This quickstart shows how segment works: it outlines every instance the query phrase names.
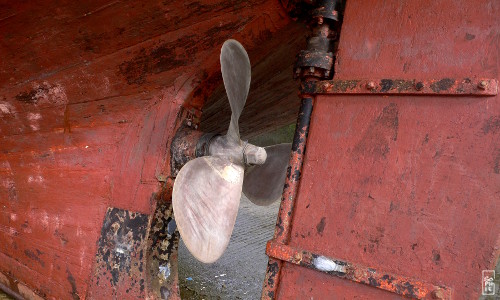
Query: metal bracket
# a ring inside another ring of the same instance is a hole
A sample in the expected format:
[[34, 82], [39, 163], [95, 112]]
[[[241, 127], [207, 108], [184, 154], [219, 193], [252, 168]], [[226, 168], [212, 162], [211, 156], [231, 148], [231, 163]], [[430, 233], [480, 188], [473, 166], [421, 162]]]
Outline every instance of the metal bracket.
[[447, 287], [438, 286], [418, 280], [402, 276], [380, 272], [374, 269], [357, 264], [323, 256], [276, 242], [272, 240], [267, 243], [266, 254], [271, 257], [301, 266], [326, 273], [330, 275], [346, 279], [381, 289], [407, 297], [419, 299], [431, 298], [434, 299], [451, 299], [451, 289]]
[[452, 78], [444, 78], [440, 79], [429, 79], [425, 80], [411, 79], [355, 79], [349, 80], [339, 79], [324, 81], [307, 81], [302, 83], [301, 88], [301, 93], [310, 95], [315, 94], [353, 94], [357, 95], [361, 94], [366, 95], [432, 95], [455, 96], [466, 96], [470, 95], [477, 96], [494, 96], [498, 94], [498, 81], [495, 79], [479, 79], [473, 80], [469, 78], [460, 79]]
[[333, 70], [335, 50], [335, 42], [338, 37], [336, 30], [339, 25], [340, 16], [338, 10], [341, 5], [340, 0], [322, 0], [317, 3], [317, 8], [312, 11], [311, 16], [313, 28], [313, 34], [308, 40], [307, 45], [307, 49], [299, 52], [294, 69], [294, 78], [297, 79], [299, 78], [304, 79], [308, 78], [327, 79], [333, 75]]

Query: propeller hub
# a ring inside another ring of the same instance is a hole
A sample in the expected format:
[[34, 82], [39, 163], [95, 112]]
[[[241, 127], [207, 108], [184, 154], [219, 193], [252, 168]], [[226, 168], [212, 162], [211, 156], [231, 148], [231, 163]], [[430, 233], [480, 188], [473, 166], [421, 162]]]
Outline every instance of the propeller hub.
[[226, 136], [216, 136], [210, 141], [209, 150], [209, 155], [224, 158], [230, 161], [235, 164], [242, 165], [260, 165], [265, 163], [267, 156], [266, 151], [264, 148], [256, 146], [247, 142], [241, 142], [243, 141], [236, 142]]

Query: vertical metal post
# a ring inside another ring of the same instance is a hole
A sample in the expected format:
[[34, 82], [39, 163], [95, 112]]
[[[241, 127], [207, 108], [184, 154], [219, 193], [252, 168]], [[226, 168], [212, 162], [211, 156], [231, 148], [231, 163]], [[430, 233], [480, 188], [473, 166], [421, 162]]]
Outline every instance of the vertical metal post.
[[[276, 226], [274, 236], [274, 240], [284, 244], [288, 243], [290, 235], [290, 225], [292, 218], [293, 208], [298, 190], [305, 151], [307, 138], [313, 106], [314, 99], [309, 96], [305, 96], [302, 100], [293, 141], [292, 146], [292, 150], [286, 179]], [[264, 285], [262, 293], [262, 299], [275, 299], [278, 283], [279, 275], [283, 261], [270, 258], [268, 263]]]
[[[313, 36], [309, 38], [307, 50], [301, 51], [298, 55], [293, 76], [307, 82], [330, 78], [333, 74], [334, 54], [334, 40], [338, 37], [339, 19], [337, 7], [341, 1], [333, 0], [319, 1], [317, 8], [311, 11], [310, 17], [314, 25]], [[314, 100], [314, 95], [302, 94], [301, 104], [294, 136], [289, 164], [274, 235], [273, 242], [281, 244], [288, 244], [290, 237], [290, 232], [294, 206], [298, 191], [312, 112]], [[283, 265], [283, 261], [270, 257], [268, 264], [261, 299], [276, 299], [278, 290], [280, 273]]]

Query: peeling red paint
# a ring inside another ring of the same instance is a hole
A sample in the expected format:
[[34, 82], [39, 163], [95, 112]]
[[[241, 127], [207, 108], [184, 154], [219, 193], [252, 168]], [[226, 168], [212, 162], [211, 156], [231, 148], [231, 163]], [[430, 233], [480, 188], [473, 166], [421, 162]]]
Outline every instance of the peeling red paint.
[[[160, 215], [157, 194], [169, 193], [168, 184], [170, 172], [170, 143], [179, 125], [186, 116], [182, 107], [198, 119], [211, 91], [218, 86], [219, 58], [220, 47], [227, 38], [237, 38], [248, 50], [263, 79], [256, 87], [266, 83], [265, 58], [278, 49], [281, 54], [289, 52], [287, 42], [306, 32], [302, 26], [295, 25], [289, 30], [290, 19], [284, 12], [278, 1], [231, 1], [207, 0], [190, 3], [174, 1], [97, 1], [88, 2], [48, 1], [41, 3], [5, 3], [0, 11], [2, 45], [0, 49], [0, 135], [0, 256], [0, 271], [23, 283], [24, 287], [45, 298], [64, 299], [89, 297], [94, 274], [94, 265], [107, 208], [112, 207], [146, 216]], [[134, 288], [127, 293], [119, 287], [119, 294], [141, 297], [161, 295], [161, 284], [154, 284], [141, 272], [134, 274], [144, 280], [144, 292]], [[271, 112], [285, 112], [288, 117], [279, 122], [286, 122], [295, 113], [294, 109], [277, 104]], [[112, 286], [108, 285], [97, 291], [100, 297], [109, 298], [114, 294]], [[275, 72], [288, 67], [286, 62], [293, 59], [293, 55], [282, 55]], [[177, 287], [169, 286], [170, 298], [178, 297]], [[275, 124], [260, 122], [258, 128], [264, 130]], [[133, 284], [125, 278], [119, 282], [126, 286]], [[284, 87], [292, 81], [284, 80], [280, 79]], [[205, 124], [219, 124], [218, 118]], [[176, 262], [172, 261], [172, 272], [176, 272]], [[175, 260], [176, 253], [172, 251], [170, 259]], [[175, 285], [177, 281], [173, 280], [166, 284]], [[275, 101], [284, 101], [288, 95]], [[295, 35], [281, 34], [292, 31]], [[160, 199], [169, 199], [167, 194]]]

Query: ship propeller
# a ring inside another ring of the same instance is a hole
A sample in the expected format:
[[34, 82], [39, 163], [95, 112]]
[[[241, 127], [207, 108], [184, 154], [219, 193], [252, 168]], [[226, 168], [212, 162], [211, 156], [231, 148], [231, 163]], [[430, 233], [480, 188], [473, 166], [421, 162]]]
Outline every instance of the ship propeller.
[[195, 258], [204, 263], [212, 263], [220, 257], [228, 245], [235, 223], [242, 190], [252, 202], [258, 205], [269, 205], [280, 197], [283, 187], [291, 144], [283, 144], [262, 148], [240, 140], [238, 121], [247, 99], [251, 78], [251, 68], [248, 56], [242, 45], [234, 40], [227, 40], [222, 46], [220, 58], [222, 75], [232, 114], [230, 124], [226, 135], [218, 136], [210, 140], [209, 155], [196, 158], [185, 164], [179, 172], [174, 183], [172, 199], [176, 223], [185, 245]]

